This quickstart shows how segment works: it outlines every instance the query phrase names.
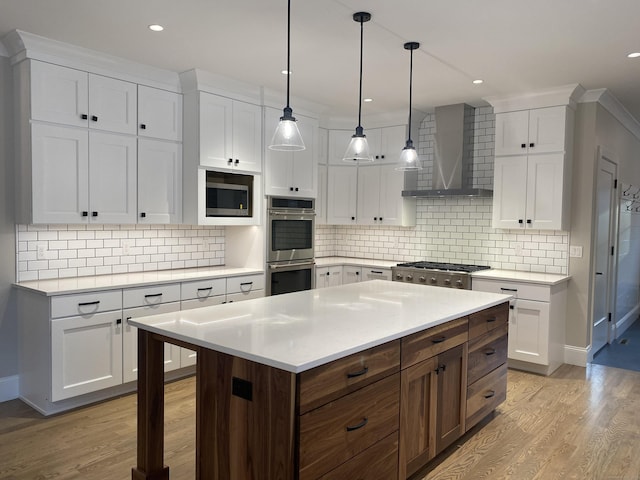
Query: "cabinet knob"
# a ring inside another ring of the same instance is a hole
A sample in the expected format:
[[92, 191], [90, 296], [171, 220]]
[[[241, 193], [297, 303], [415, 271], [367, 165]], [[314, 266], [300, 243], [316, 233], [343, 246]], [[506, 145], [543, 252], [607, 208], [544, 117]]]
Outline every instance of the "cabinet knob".
[[376, 154], [375, 159], [379, 159], [380, 158], [378, 154], [377, 156]]
[[92, 217], [96, 217], [98, 216], [98, 212], [96, 211], [92, 211]]
[[379, 217], [379, 220], [382, 221], [383, 219], [383, 217]]
[[361, 273], [356, 271], [355, 274], [357, 276]]
[[381, 155], [380, 158], [383, 159], [385, 158], [385, 155]]
[[145, 218], [146, 217], [146, 213], [145, 212], [141, 212], [140, 215], [141, 218]]
[[531, 148], [532, 148], [536, 145], [534, 143], [530, 143], [529, 146]]
[[523, 224], [524, 223], [523, 219], [519, 219], [518, 222], [519, 224]]
[[297, 187], [295, 187], [295, 191], [298, 192], [299, 190], [299, 188]]
[[531, 219], [527, 219], [527, 224], [532, 224], [532, 220]]
[[231, 158], [228, 159], [228, 163], [230, 166], [233, 162], [233, 159]]
[[82, 214], [83, 217], [87, 217], [88, 215], [88, 211], [83, 211]]
[[377, 221], [379, 219], [376, 217], [374, 217], [374, 221]]
[[235, 160], [234, 164], [237, 165], [239, 164], [239, 159], [235, 159]]
[[81, 119], [86, 120], [88, 119], [88, 115], [86, 114], [82, 114], [80, 115]]
[[121, 325], [122, 323], [122, 319], [117, 319], [116, 321], [116, 325]]
[[146, 124], [140, 124], [140, 129], [145, 130], [146, 128]]
[[353, 216], [352, 215], [351, 220], [355, 220], [355, 217]]
[[294, 191], [294, 188], [292, 187], [290, 187], [290, 191]]
[[521, 146], [521, 148], [525, 149], [526, 148], [526, 144], [524, 143], [522, 143]]
[[98, 117], [94, 115], [92, 115], [91, 120], [95, 122], [99, 121], [98, 120]]

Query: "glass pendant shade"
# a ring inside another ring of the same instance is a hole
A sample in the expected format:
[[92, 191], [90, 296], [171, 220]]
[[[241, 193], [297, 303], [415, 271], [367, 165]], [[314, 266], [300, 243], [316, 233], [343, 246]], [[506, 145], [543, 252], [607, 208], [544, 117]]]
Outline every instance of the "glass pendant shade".
[[362, 127], [358, 127], [356, 132], [352, 137], [343, 158], [343, 161], [348, 162], [358, 162], [356, 163], [372, 162], [373, 158], [370, 153], [368, 142], [365, 135], [364, 135]]
[[418, 170], [422, 169], [418, 154], [411, 140], [408, 140], [400, 155], [399, 161], [398, 165], [396, 169], [398, 170], [411, 171]]
[[284, 115], [282, 116], [272, 138], [269, 148], [273, 150], [286, 151], [298, 151], [303, 150], [306, 148], [297, 125], [296, 119], [291, 115], [292, 113], [291, 109], [285, 108], [284, 111]]

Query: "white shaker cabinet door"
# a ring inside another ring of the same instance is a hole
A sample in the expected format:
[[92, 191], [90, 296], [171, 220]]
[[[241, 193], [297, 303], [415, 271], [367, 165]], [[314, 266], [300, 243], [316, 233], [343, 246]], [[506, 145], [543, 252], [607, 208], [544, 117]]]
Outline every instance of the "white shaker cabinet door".
[[89, 207], [88, 180], [88, 134], [86, 130], [42, 124], [33, 124], [31, 128], [32, 154], [32, 224], [51, 223], [86, 223]]
[[[172, 302], [158, 305], [124, 309], [122, 314], [124, 323], [123, 344], [123, 383], [137, 380], [137, 363], [138, 359], [137, 328], [129, 324], [129, 320], [141, 317], [159, 314], [175, 312], [180, 311], [180, 302]], [[164, 371], [171, 371], [180, 368], [181, 350], [179, 346], [173, 345], [169, 343], [164, 343]]]
[[329, 166], [328, 171], [327, 194], [327, 224], [342, 224], [355, 225], [357, 218], [357, 202], [358, 168], [354, 166]]
[[376, 165], [358, 166], [357, 197], [357, 221], [359, 225], [372, 225], [379, 224], [380, 212], [380, 194], [381, 182], [380, 178], [381, 172], [380, 166]]
[[232, 128], [233, 103], [231, 99], [203, 92], [199, 93], [199, 131], [200, 165], [219, 168], [232, 168], [233, 163], [232, 152], [232, 143], [233, 139]]
[[378, 223], [385, 225], [415, 225], [415, 208], [405, 208], [405, 204], [412, 202], [415, 203], [415, 199], [402, 198], [402, 192], [404, 188], [404, 179], [405, 173], [396, 169], [394, 165], [382, 165], [378, 167], [380, 171], [380, 188], [379, 199], [380, 203], [379, 212], [379, 219]]
[[136, 223], [137, 201], [137, 151], [136, 138], [127, 136], [95, 132], [89, 134], [90, 144], [89, 167], [90, 222], [113, 224], [129, 224]]
[[534, 109], [529, 112], [529, 153], [538, 153], [561, 152], [565, 151], [566, 125], [566, 119], [567, 115], [565, 106], [556, 106], [552, 107]]
[[38, 61], [31, 61], [31, 119], [57, 123], [73, 126], [86, 127], [88, 123], [89, 108], [88, 101], [88, 76], [86, 72]]
[[135, 135], [137, 119], [137, 84], [98, 75], [89, 75], [89, 128], [112, 132]]
[[146, 86], [138, 85], [138, 135], [141, 136], [174, 141], [182, 142], [182, 95], [180, 94]]
[[546, 302], [517, 299], [515, 303], [515, 308], [512, 312], [510, 317], [508, 347], [508, 358], [512, 359], [544, 365], [548, 364], [549, 334], [549, 321], [550, 303]]
[[529, 110], [523, 110], [496, 114], [495, 124], [495, 156], [506, 155], [527, 154], [529, 131]]
[[240, 170], [258, 173], [262, 171], [262, 111], [260, 106], [255, 105], [239, 101], [233, 101], [232, 114], [232, 148], [233, 168]]
[[508, 157], [496, 157], [494, 167], [493, 219], [492, 224], [493, 228], [513, 229], [525, 227], [525, 223], [527, 188], [527, 156], [510, 156]]
[[138, 139], [138, 223], [162, 224], [180, 223], [182, 218], [182, 144], [145, 139]]
[[51, 401], [57, 401], [122, 384], [122, 311], [99, 313], [93, 315], [62, 318], [51, 321], [52, 361], [52, 390]]
[[564, 153], [550, 153], [549, 154], [533, 155], [528, 156], [526, 227], [545, 230], [556, 230], [562, 228], [564, 171]]
[[293, 176], [292, 185], [294, 188], [293, 195], [308, 198], [316, 198], [317, 194], [318, 165], [317, 162], [317, 140], [318, 124], [317, 120], [302, 116], [298, 116], [298, 126], [305, 145], [305, 150], [293, 152]]

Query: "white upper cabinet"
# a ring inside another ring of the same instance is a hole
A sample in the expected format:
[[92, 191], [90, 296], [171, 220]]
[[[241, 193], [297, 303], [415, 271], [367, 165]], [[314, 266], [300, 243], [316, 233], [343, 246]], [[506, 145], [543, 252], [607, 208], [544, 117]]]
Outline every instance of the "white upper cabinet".
[[199, 161], [201, 166], [260, 173], [262, 169], [262, 130], [261, 107], [251, 104], [204, 92], [199, 92], [199, 123], [198, 127], [199, 135]]
[[[317, 120], [296, 114], [297, 123], [306, 148], [300, 151], [290, 152], [272, 150], [265, 146], [265, 195], [273, 195], [312, 198], [316, 198], [318, 185], [317, 147], [318, 125]], [[265, 107], [265, 140], [269, 141], [278, 124], [281, 113], [274, 108]]]
[[358, 167], [358, 176], [357, 189], [358, 193], [357, 208], [358, 213], [357, 223], [361, 225], [395, 225], [408, 226], [415, 225], [416, 199], [402, 197], [401, 193], [404, 187], [404, 172], [396, 170], [394, 165], [374, 165], [362, 165]]
[[160, 224], [181, 223], [182, 219], [182, 148], [181, 144], [148, 139], [138, 139], [138, 223]]
[[406, 126], [403, 125], [399, 126], [394, 126], [370, 129], [365, 131], [368, 141], [371, 155], [376, 163], [387, 164], [396, 164], [399, 156], [406, 142]]
[[328, 149], [328, 163], [331, 165], [348, 165], [351, 163], [343, 161], [343, 157], [354, 133], [352, 130], [329, 130]]
[[493, 228], [516, 229], [567, 230], [570, 213], [571, 171], [571, 150], [573, 126], [573, 110], [565, 106], [556, 106], [511, 112], [496, 113], [496, 145], [495, 150], [493, 212], [492, 224]]
[[566, 121], [566, 107], [562, 106], [535, 109], [500, 113], [496, 114], [495, 151], [495, 156], [557, 152], [565, 151]]
[[327, 224], [332, 224], [355, 225], [357, 220], [357, 196], [358, 174], [358, 167], [347, 165], [345, 166], [329, 166], [328, 171], [327, 194]]
[[138, 85], [138, 128], [137, 132], [139, 136], [182, 142], [182, 95], [180, 94], [146, 86]]
[[35, 120], [96, 129], [118, 133], [136, 134], [136, 84], [103, 76], [92, 74], [69, 68], [37, 61], [31, 61], [31, 118]]

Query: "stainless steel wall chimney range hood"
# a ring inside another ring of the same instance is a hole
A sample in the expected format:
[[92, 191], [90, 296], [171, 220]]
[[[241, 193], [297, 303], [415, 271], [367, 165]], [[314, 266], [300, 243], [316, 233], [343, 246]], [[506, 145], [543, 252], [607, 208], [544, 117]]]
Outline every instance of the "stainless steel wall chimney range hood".
[[433, 197], [460, 196], [489, 197], [493, 194], [491, 190], [473, 187], [473, 168], [475, 108], [466, 104], [457, 104], [435, 108], [434, 162], [431, 188], [412, 190], [406, 190], [402, 192], [402, 197]]

